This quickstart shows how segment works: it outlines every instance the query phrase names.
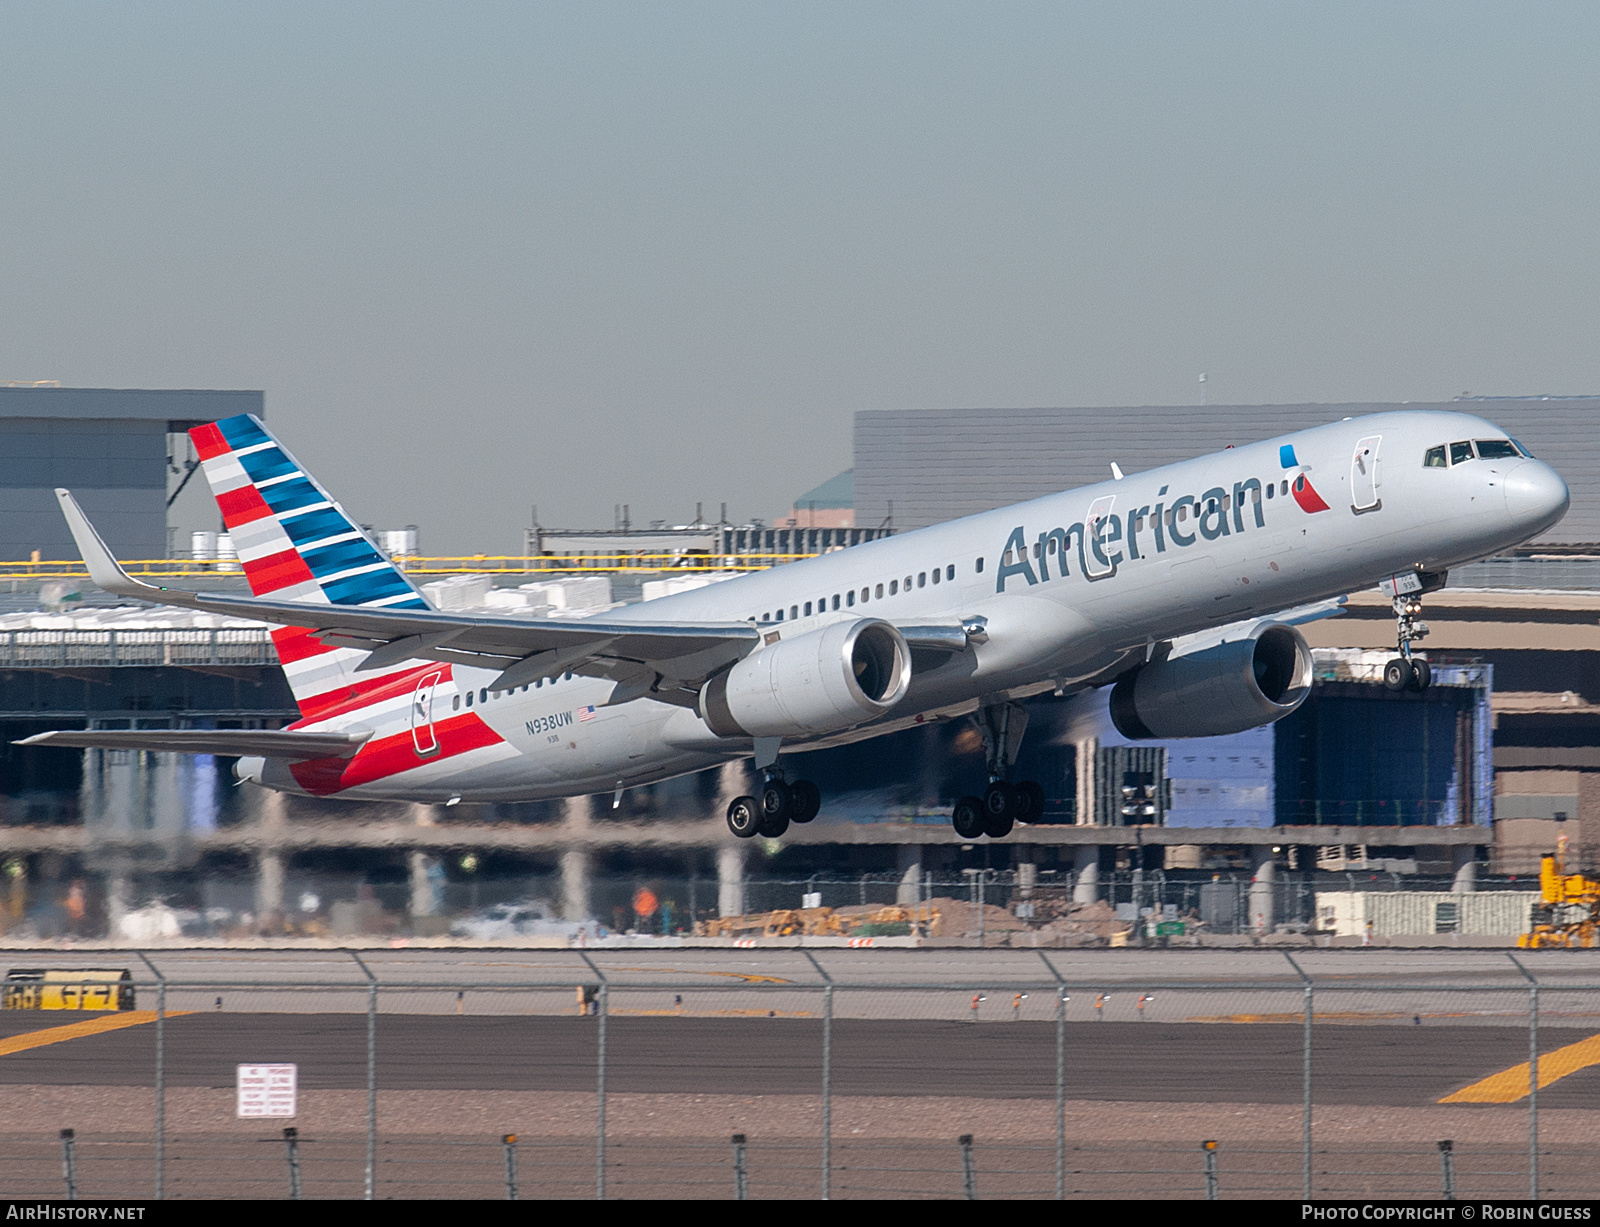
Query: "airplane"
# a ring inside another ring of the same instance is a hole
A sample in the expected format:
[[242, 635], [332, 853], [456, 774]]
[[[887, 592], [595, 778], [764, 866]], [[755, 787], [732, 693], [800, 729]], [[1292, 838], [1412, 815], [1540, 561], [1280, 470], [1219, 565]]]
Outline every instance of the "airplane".
[[1041, 818], [1045, 797], [1037, 782], [1011, 778], [1028, 717], [1021, 698], [1109, 685], [1112, 722], [1130, 740], [1217, 736], [1264, 725], [1292, 713], [1311, 692], [1312, 656], [1298, 624], [1336, 611], [1347, 593], [1377, 583], [1393, 601], [1397, 651], [1384, 670], [1385, 686], [1421, 690], [1432, 680], [1427, 659], [1414, 653], [1424, 595], [1444, 586], [1449, 569], [1517, 546], [1556, 524], [1570, 503], [1562, 476], [1489, 421], [1459, 412], [1399, 411], [1356, 417], [1131, 475], [1112, 464], [1109, 480], [584, 618], [546, 619], [437, 610], [257, 418], [241, 414], [190, 431], [253, 595], [195, 592], [148, 584], [125, 573], [67, 489], [55, 492], [94, 583], [114, 595], [266, 622], [302, 717], [284, 730], [53, 730], [16, 744], [235, 755], [238, 780], [301, 796], [438, 803], [519, 801], [614, 793], [748, 757], [761, 786], [726, 809], [733, 836], [777, 838], [820, 812], [816, 783], [787, 776], [780, 751], [842, 744], [934, 721], [975, 716], [986, 746], [986, 786], [954, 803], [951, 823], [959, 839], [1004, 838], [1017, 822]]

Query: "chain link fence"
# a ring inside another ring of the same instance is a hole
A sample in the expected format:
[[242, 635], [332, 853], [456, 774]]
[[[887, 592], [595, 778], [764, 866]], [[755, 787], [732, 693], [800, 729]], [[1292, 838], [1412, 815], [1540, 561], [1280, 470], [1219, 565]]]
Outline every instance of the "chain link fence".
[[[1212, 952], [1202, 961], [1172, 953], [965, 951], [850, 953], [805, 949], [749, 951], [462, 951], [436, 958], [416, 952], [168, 952], [142, 957], [121, 1012], [0, 1012], [0, 1088], [11, 1105], [0, 1131], [0, 1194], [15, 1198], [662, 1198], [1384, 1198], [1593, 1197], [1600, 1112], [1591, 1105], [1600, 1061], [1600, 980], [1582, 953]], [[293, 1119], [238, 1119], [234, 1081], [237, 1064], [293, 1062], [299, 1094]], [[65, 993], [117, 955], [72, 955], [51, 983]]]

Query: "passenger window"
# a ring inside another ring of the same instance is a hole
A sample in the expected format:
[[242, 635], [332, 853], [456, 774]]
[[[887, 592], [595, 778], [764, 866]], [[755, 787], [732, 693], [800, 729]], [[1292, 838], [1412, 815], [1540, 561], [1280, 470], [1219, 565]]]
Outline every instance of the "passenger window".
[[461, 706], [461, 697], [459, 693], [452, 697], [452, 710], [460, 710]]
[[1266, 498], [1270, 500], [1274, 497], [1276, 490], [1276, 482], [1268, 482], [1265, 487], [1265, 492]]
[[932, 573], [932, 580], [935, 585], [939, 584], [941, 581], [941, 572], [939, 569], [935, 569]]
[[1474, 458], [1470, 442], [1461, 441], [1450, 444], [1450, 460], [1452, 465], [1467, 462]]
[[1443, 444], [1426, 450], [1424, 461], [1424, 467], [1437, 468], [1449, 467], [1446, 455], [1446, 449]]
[[[799, 606], [791, 606], [790, 611], [790, 619], [793, 620], [799, 616]], [[809, 613], [809, 603], [807, 609]]]
[[863, 604], [870, 600], [871, 592], [870, 587], [863, 587], [860, 593], [860, 598]]
[[919, 589], [926, 586], [927, 572], [917, 574], [917, 586]]
[[469, 690], [466, 694], [466, 706], [470, 709], [473, 705], [473, 693]]
[[899, 586], [897, 581], [891, 581], [889, 585], [889, 595], [897, 595]]
[[1187, 518], [1187, 505], [1178, 507], [1176, 514], [1178, 522], [1185, 522]]
[[804, 613], [808, 618], [812, 613], [812, 602], [809, 601], [804, 604]]
[[846, 604], [853, 607], [856, 601], [856, 595], [854, 590], [850, 590], [846, 595]]
[[1517, 458], [1518, 454], [1517, 450], [1510, 440], [1476, 440], [1475, 445], [1479, 458], [1489, 460]]
[[776, 621], [781, 623], [784, 619], [784, 611], [780, 607], [776, 612]]
[[1258, 486], [1251, 489], [1250, 497], [1252, 504], [1259, 504], [1262, 500], [1262, 491]]
[[1282, 483], [1282, 487], [1280, 492], [1283, 496], [1287, 497], [1289, 493], [1289, 482], [1286, 478]]
[[832, 607], [836, 612], [840, 607], [840, 598], [839, 594], [834, 594], [832, 598]]
[[903, 585], [905, 591], [909, 592], [912, 587], [912, 577], [909, 575], [904, 578]]
[[487, 701], [487, 689], [481, 687], [478, 695], [479, 703], [481, 704]]
[[882, 599], [884, 595], [884, 585], [880, 583], [876, 585], [874, 594], [877, 599]]

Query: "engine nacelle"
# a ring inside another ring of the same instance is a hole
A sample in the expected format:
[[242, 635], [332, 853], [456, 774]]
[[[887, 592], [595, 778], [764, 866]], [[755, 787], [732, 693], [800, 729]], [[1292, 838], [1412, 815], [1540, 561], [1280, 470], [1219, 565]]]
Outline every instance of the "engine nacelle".
[[1120, 678], [1110, 694], [1110, 716], [1119, 733], [1132, 740], [1229, 735], [1275, 721], [1293, 712], [1310, 693], [1313, 670], [1310, 650], [1299, 630], [1281, 623], [1260, 623], [1244, 638], [1175, 658], [1153, 661]]
[[785, 640], [755, 652], [703, 686], [698, 705], [701, 718], [713, 732], [722, 737], [784, 737], [835, 732], [883, 715], [904, 697], [911, 679], [911, 653], [901, 633], [892, 624], [876, 619], [860, 619], [838, 623]]

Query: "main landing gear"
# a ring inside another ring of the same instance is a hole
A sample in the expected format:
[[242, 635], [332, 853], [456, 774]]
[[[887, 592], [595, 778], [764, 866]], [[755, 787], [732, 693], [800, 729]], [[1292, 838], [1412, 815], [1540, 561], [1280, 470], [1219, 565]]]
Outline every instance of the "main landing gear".
[[1025, 781], [1014, 784], [1009, 780], [1027, 723], [1027, 711], [1021, 705], [1009, 702], [982, 707], [976, 716], [984, 740], [989, 781], [981, 796], [962, 796], [952, 810], [952, 823], [956, 834], [963, 839], [976, 839], [983, 834], [997, 839], [1008, 835], [1017, 821], [1035, 821], [1043, 812], [1045, 798], [1043, 788], [1035, 781]]
[[1410, 593], [1392, 592], [1392, 600], [1397, 626], [1397, 656], [1386, 663], [1383, 674], [1383, 684], [1388, 689], [1395, 692], [1407, 690], [1419, 693], [1427, 690], [1432, 680], [1431, 666], [1426, 659], [1413, 655], [1411, 644], [1429, 634], [1429, 626], [1420, 620], [1423, 594], [1444, 582], [1441, 576], [1433, 587], [1425, 585]]
[[820, 790], [814, 782], [802, 779], [787, 782], [775, 766], [766, 770], [766, 779], [756, 796], [745, 795], [735, 798], [728, 808], [726, 818], [729, 829], [738, 838], [749, 838], [759, 835], [766, 838], [779, 838], [786, 832], [791, 822], [808, 823], [818, 815], [821, 802]]

